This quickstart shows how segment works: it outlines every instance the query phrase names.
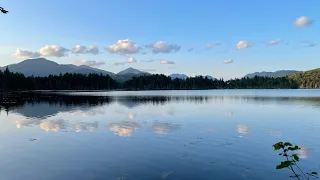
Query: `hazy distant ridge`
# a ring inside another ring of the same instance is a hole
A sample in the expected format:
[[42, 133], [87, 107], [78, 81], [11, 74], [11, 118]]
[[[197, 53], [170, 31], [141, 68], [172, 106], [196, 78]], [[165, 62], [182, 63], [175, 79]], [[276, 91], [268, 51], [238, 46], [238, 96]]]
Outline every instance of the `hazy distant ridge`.
[[282, 77], [292, 74], [294, 74], [302, 71], [290, 70], [278, 70], [280, 71], [270, 72], [264, 72], [266, 71], [251, 73], [252, 74], [248, 74], [244, 77], [252, 78], [256, 76], [269, 77], [277, 78], [278, 77]]
[[[59, 64], [55, 62], [47, 60], [48, 59], [43, 58], [40, 58], [36, 59], [28, 59], [16, 64], [14, 64], [8, 65], [9, 70], [12, 72], [19, 72], [25, 75], [26, 76], [41, 76], [56, 75], [67, 73], [76, 73], [83, 74], [96, 73], [100, 74], [101, 73], [105, 75], [109, 75], [111, 76], [115, 75], [114, 73], [94, 68], [84, 65], [78, 66], [70, 64]], [[2, 72], [7, 67], [1, 67]]]

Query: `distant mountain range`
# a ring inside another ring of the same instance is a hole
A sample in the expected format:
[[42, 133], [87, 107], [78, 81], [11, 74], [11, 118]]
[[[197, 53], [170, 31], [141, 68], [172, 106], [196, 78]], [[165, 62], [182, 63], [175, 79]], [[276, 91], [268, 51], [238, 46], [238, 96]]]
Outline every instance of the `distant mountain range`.
[[[182, 74], [174, 73], [176, 74], [172, 74], [168, 76], [172, 79], [184, 79], [184, 80], [188, 78], [188, 76], [184, 74]], [[203, 77], [207, 77], [209, 79], [213, 80], [217, 79], [209, 75], [207, 75]]]
[[[18, 72], [22, 73], [26, 76], [41, 76], [56, 75], [67, 73], [71, 73], [86, 74], [95, 73], [99, 74], [108, 75], [115, 79], [116, 80], [121, 81], [125, 81], [130, 79], [135, 76], [147, 75], [151, 74], [146, 72], [141, 71], [131, 68], [129, 68], [120, 72], [116, 74], [115, 73], [99, 69], [84, 65], [77, 66], [72, 64], [59, 64], [55, 62], [48, 60], [44, 58], [39, 58], [37, 59], [28, 59], [16, 64], [14, 64], [8, 65], [8, 67], [11, 72]], [[0, 70], [4, 71], [5, 70], [7, 66], [3, 67], [0, 67]]]
[[278, 70], [280, 71], [270, 72], [264, 72], [266, 71], [261, 72], [257, 72], [249, 74], [248, 74], [244, 77], [252, 78], [256, 76], [271, 77], [275, 78], [279, 77], [283, 77], [289, 75], [301, 72], [302, 71], [290, 70]]
[[187, 79], [188, 77], [188, 76], [184, 74], [180, 74], [177, 73], [169, 75], [170, 78], [173, 79]]
[[[115, 75], [114, 73], [94, 68], [84, 65], [78, 66], [70, 64], [59, 64], [55, 62], [42, 58], [37, 58], [39, 59], [28, 59], [16, 64], [14, 64], [8, 65], [9, 70], [12, 72], [18, 72], [22, 73], [26, 76], [40, 76], [57, 75], [61, 73], [63, 74], [66, 73], [77, 73], [82, 74], [97, 73], [101, 73], [105, 75], [109, 75], [111, 76]], [[2, 72], [7, 67], [1, 67]]]
[[129, 74], [140, 75], [151, 75], [151, 74], [147, 72], [143, 72], [136, 69], [129, 67], [131, 68], [124, 69], [126, 70], [121, 71], [118, 73], [116, 74], [119, 75], [125, 75]]
[[[39, 58], [35, 59], [28, 59], [16, 64], [7, 65], [11, 72], [18, 72], [22, 73], [26, 76], [40, 76], [57, 75], [67, 73], [74, 73], [85, 74], [96, 73], [110, 76], [116, 80], [122, 82], [126, 81], [132, 78], [132, 77], [136, 77], [144, 75], [151, 75], [150, 73], [137, 70], [133, 68], [128, 68], [116, 74], [115, 73], [99, 69], [84, 65], [77, 66], [72, 64], [59, 64], [55, 62], [48, 60], [44, 58]], [[245, 75], [245, 77], [253, 78], [255, 76], [278, 77], [281, 77], [301, 72], [302, 71], [288, 70], [281, 70], [274, 72], [257, 72]], [[175, 73], [168, 76], [174, 79], [187, 79], [188, 75]], [[216, 78], [208, 75], [206, 77], [213, 80]], [[0, 67], [0, 70], [4, 71], [6, 69], [6, 65], [5, 67]]]

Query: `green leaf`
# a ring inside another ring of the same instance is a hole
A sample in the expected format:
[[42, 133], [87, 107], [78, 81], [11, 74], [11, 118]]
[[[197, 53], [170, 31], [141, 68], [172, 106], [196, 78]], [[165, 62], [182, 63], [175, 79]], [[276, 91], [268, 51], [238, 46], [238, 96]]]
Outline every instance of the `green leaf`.
[[318, 175], [318, 173], [316, 172], [311, 172], [312, 175]]
[[299, 150], [301, 148], [299, 147], [297, 145], [293, 147], [289, 147], [288, 150], [295, 151], [295, 150]]
[[292, 155], [294, 160], [297, 161], [299, 161], [299, 156], [296, 154], [294, 154]]
[[289, 142], [285, 142], [284, 145], [285, 146], [294, 146]]
[[279, 142], [273, 145], [274, 149], [275, 150], [279, 150], [283, 148], [284, 148], [283, 142]]
[[281, 164], [276, 166], [276, 169], [280, 169], [290, 167], [288, 166], [292, 165], [292, 161], [283, 161], [285, 162], [281, 162]]

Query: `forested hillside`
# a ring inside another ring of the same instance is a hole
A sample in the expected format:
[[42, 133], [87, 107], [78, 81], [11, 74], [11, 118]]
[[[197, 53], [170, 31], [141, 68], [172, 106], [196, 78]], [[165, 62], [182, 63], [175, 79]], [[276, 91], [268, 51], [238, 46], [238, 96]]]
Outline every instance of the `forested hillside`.
[[8, 91], [31, 90], [96, 90], [105, 89], [105, 90], [118, 88], [119, 84], [108, 75], [96, 74], [90, 74], [86, 75], [82, 74], [73, 74], [69, 73], [57, 75], [50, 75], [46, 77], [32, 77], [34, 76], [26, 77], [20, 73], [16, 73], [10, 72], [7, 68], [3, 73], [0, 69], [0, 91]]
[[290, 75], [288, 75], [289, 78], [297, 82], [298, 83], [300, 88], [320, 88], [320, 68], [312, 70], [303, 72], [302, 72]]
[[206, 77], [200, 76], [192, 77], [185, 79], [172, 79], [164, 75], [152, 75], [150, 76], [145, 76], [135, 77], [130, 80], [125, 82], [123, 86], [127, 89], [138, 90], [166, 89], [293, 89], [298, 87], [298, 85], [295, 81], [290, 79], [286, 77], [277, 78], [267, 77], [259, 77], [257, 76], [253, 78], [248, 78], [234, 79], [226, 81], [222, 79], [219, 80], [215, 79], [213, 80]]
[[[269, 77], [261, 77], [234, 79], [225, 81], [222, 79], [219, 80], [201, 76], [191, 77], [184, 79], [171, 79], [170, 77], [160, 74], [142, 76], [133, 78], [124, 82], [119, 82], [113, 79], [109, 75], [97, 74], [73, 74], [69, 73], [57, 75], [51, 75], [44, 77], [33, 77], [35, 76], [25, 77], [23, 74], [10, 72], [8, 68], [4, 72], [0, 71], [0, 92], [28, 90], [114, 90], [118, 89], [125, 90], [168, 90], [191, 89], [290, 89], [299, 87], [296, 79], [300, 81], [306, 81], [303, 87], [319, 87], [319, 70], [317, 74], [311, 73], [311, 75], [306, 76], [297, 74], [298, 78], [281, 77], [277, 78]], [[313, 77], [317, 75], [317, 79]], [[311, 80], [303, 80], [306, 78]]]

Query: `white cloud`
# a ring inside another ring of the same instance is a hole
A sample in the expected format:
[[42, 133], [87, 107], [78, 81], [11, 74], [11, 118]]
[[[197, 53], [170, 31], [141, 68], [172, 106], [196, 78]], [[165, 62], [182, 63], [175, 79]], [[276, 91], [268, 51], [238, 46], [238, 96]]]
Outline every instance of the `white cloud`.
[[160, 64], [175, 64], [173, 61], [163, 60], [162, 61], [161, 59]]
[[117, 62], [113, 64], [117, 66], [118, 65], [124, 65], [128, 63], [128, 64], [132, 63], [136, 63], [137, 61], [135, 58], [131, 57], [130, 57], [126, 60], [128, 61], [122, 62]]
[[107, 50], [108, 52], [113, 53], [117, 53], [122, 55], [133, 54], [138, 53], [140, 51], [140, 47], [133, 42], [133, 41], [127, 39], [125, 40], [119, 40], [114, 44], [108, 47]]
[[61, 57], [67, 56], [67, 53], [69, 50], [61, 46], [53, 45], [47, 45], [43, 47], [40, 50], [40, 54], [44, 56]]
[[96, 46], [92, 45], [87, 48], [86, 46], [80, 45], [76, 45], [76, 46], [72, 48], [71, 52], [75, 54], [91, 54], [96, 55], [100, 53], [99, 48]]
[[136, 63], [137, 61], [135, 58], [131, 57], [129, 59], [128, 57], [128, 62], [126, 63]]
[[101, 66], [105, 64], [104, 62], [99, 62], [92, 60], [76, 60], [71, 63], [78, 66], [83, 65], [84, 65], [92, 67], [97, 67]]
[[218, 43], [214, 42], [215, 43], [209, 43], [205, 46], [208, 48], [211, 48], [216, 46], [220, 46], [221, 44], [222, 43]]
[[224, 60], [223, 63], [225, 64], [229, 64], [233, 63], [233, 60], [231, 59], [226, 59], [228, 60]]
[[87, 50], [86, 46], [78, 45], [77, 45], [73, 48], [72, 48], [71, 52], [75, 54], [84, 54], [88, 51]]
[[279, 39], [275, 40], [273, 40], [268, 42], [267, 45], [270, 45], [268, 46], [272, 45], [276, 45], [281, 43], [281, 40]]
[[23, 50], [19, 48], [17, 48], [15, 53], [13, 55], [14, 57], [22, 59], [35, 58], [37, 58], [41, 56], [40, 53], [36, 52], [34, 52]]
[[92, 54], [95, 55], [99, 54], [100, 52], [99, 48], [96, 46], [93, 45], [89, 46], [89, 47], [87, 52]]
[[305, 16], [300, 16], [302, 17], [298, 17], [295, 21], [294, 24], [296, 25], [294, 26], [301, 27], [306, 27], [312, 25], [313, 21], [309, 19], [309, 18]]
[[244, 49], [248, 48], [252, 46], [252, 43], [250, 41], [242, 40], [238, 42], [236, 46], [237, 49]]
[[169, 44], [168, 42], [164, 41], [159, 41], [157, 42], [152, 44], [146, 45], [147, 48], [151, 48], [153, 53], [155, 54], [160, 53], [165, 53], [178, 52], [181, 48], [181, 46], [174, 44]]

